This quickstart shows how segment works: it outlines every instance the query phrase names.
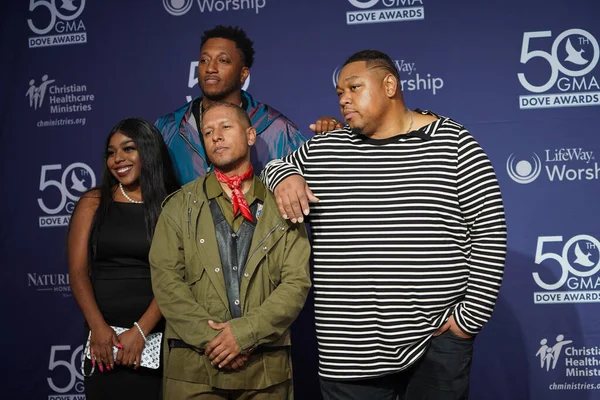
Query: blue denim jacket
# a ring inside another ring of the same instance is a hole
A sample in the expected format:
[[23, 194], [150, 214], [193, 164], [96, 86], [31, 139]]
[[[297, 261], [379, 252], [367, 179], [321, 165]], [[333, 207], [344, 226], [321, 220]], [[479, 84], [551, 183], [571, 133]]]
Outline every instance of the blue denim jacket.
[[[247, 106], [246, 110], [257, 133], [257, 140], [251, 151], [251, 159], [255, 174], [259, 175], [266, 164], [273, 159], [278, 159], [287, 155], [302, 145], [307, 140], [300, 132], [295, 124], [281, 113], [268, 105], [256, 102], [247, 92], [241, 91], [244, 102]], [[189, 121], [194, 100], [193, 100], [182, 107], [159, 118], [155, 124], [162, 134], [170, 153], [179, 183], [183, 185], [206, 174], [210, 167], [203, 145], [202, 140], [194, 123]]]

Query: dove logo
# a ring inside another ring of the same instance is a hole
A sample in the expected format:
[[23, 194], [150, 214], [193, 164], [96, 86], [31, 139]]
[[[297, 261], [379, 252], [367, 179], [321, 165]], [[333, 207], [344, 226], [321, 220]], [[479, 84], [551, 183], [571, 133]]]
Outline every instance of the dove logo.
[[574, 261], [574, 263], [578, 264], [585, 267], [590, 267], [594, 266], [594, 263], [589, 258], [593, 255], [589, 252], [585, 253], [582, 251], [579, 243], [577, 243], [575, 247], [575, 254], [576, 258]]
[[86, 28], [80, 17], [85, 7], [85, 0], [54, 0], [50, 1], [42, 0], [30, 0], [29, 5], [29, 10], [32, 16], [27, 20], [30, 30], [36, 35], [28, 39], [29, 48], [87, 43], [87, 38]]
[[[538, 238], [535, 261], [541, 267], [541, 271], [532, 273], [534, 281], [544, 292], [534, 292], [534, 300], [535, 304], [560, 303], [579, 303], [600, 302], [600, 241], [593, 236], [582, 234], [571, 238], [561, 247], [563, 236], [542, 236]], [[555, 272], [557, 264], [560, 272], [557, 277]], [[550, 250], [560, 250], [554, 252]]]
[[571, 39], [570, 37], [569, 39], [567, 39], [566, 47], [565, 49], [568, 55], [567, 56], [564, 61], [568, 61], [575, 64], [580, 65], [584, 65], [588, 63], [590, 61], [585, 59], [581, 54], [585, 51], [582, 49], [578, 51], [577, 51], [572, 44]]
[[62, 173], [60, 180], [49, 179], [49, 175], [54, 171], [61, 171], [63, 166], [59, 164], [49, 165], [42, 165], [41, 172], [39, 190], [44, 193], [42, 197], [38, 198], [38, 204], [42, 210], [46, 215], [39, 217], [39, 227], [48, 227], [65, 226], [69, 224], [70, 216], [76, 203], [82, 194], [96, 185], [96, 179], [93, 170], [87, 165], [80, 162], [76, 162], [66, 167]]
[[[198, 78], [197, 74], [198, 68], [198, 61], [191, 61], [190, 65], [188, 77], [188, 88], [191, 89], [198, 86]], [[249, 87], [250, 83], [250, 72], [247, 78], [242, 86], [242, 90], [247, 91]], [[186, 101], [189, 102], [195, 97], [188, 95], [186, 97]]]
[[86, 179], [82, 178], [82, 179], [78, 178], [76, 173], [74, 170], [71, 174], [71, 182], [72, 184], [70, 189], [81, 193], [85, 192], [88, 188], [85, 187], [84, 183]]
[[546, 81], [538, 74], [530, 77], [533, 81], [545, 83], [536, 86], [522, 73], [517, 74], [518, 79], [523, 88], [534, 94], [519, 96], [520, 109], [571, 107], [600, 105], [600, 86], [593, 72], [597, 66], [600, 56], [600, 48], [595, 37], [587, 31], [580, 29], [569, 29], [559, 34], [553, 42], [549, 52], [535, 48], [540, 41], [533, 41], [536, 39], [552, 37], [552, 31], [524, 32], [520, 63], [525, 64], [532, 60], [541, 58], [550, 66], [542, 71], [549, 71], [549, 76]]
[[539, 156], [535, 152], [529, 161], [524, 159], [517, 161], [513, 153], [509, 156], [506, 165], [507, 172], [510, 178], [514, 181], [521, 184], [527, 184], [536, 180], [540, 174], [542, 168], [542, 164]]

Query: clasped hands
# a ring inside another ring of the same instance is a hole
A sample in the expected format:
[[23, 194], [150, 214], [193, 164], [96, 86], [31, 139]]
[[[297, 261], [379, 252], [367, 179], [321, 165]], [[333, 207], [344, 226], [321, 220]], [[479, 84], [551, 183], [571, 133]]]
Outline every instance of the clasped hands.
[[245, 354], [241, 354], [241, 350], [235, 338], [228, 322], [219, 323], [209, 320], [208, 323], [211, 328], [220, 331], [219, 335], [211, 341], [205, 349], [205, 353], [211, 361], [211, 364], [221, 369], [230, 370], [236, 370], [243, 366], [250, 356], [251, 352]]
[[[115, 332], [110, 326], [105, 325], [91, 331], [93, 332], [90, 347], [90, 355], [92, 364], [97, 367], [101, 372], [114, 370], [115, 364], [124, 366], [128, 366], [138, 369], [141, 361], [141, 355], [145, 344], [143, 339], [136, 328], [132, 328], [118, 335]], [[113, 346], [118, 349], [115, 356], [113, 350]]]

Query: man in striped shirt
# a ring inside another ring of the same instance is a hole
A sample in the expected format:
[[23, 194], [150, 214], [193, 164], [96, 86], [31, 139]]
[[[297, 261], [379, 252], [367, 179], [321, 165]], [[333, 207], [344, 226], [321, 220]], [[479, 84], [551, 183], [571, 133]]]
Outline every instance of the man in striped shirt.
[[491, 316], [502, 280], [506, 247], [506, 226], [500, 190], [490, 160], [465, 127], [450, 119], [425, 111], [407, 109], [403, 100], [398, 72], [389, 56], [378, 51], [366, 50], [349, 57], [341, 71], [336, 88], [346, 127], [313, 138], [287, 157], [269, 163], [261, 176], [276, 195], [281, 214], [295, 222], [302, 222], [309, 213], [313, 239], [315, 306], [315, 320], [319, 351], [319, 372], [324, 400], [433, 399], [467, 399], [474, 337]]

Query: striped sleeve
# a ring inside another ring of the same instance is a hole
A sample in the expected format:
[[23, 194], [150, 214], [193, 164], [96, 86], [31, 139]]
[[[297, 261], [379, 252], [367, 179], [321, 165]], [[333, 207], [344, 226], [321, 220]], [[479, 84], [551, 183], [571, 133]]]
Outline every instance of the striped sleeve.
[[302, 144], [299, 148], [283, 158], [271, 160], [264, 168], [261, 173], [260, 178], [267, 187], [268, 187], [272, 192], [278, 184], [286, 178], [292, 175], [304, 175], [304, 166], [307, 159], [310, 146], [313, 139], [312, 139]]
[[491, 163], [483, 150], [467, 130], [463, 130], [459, 133], [458, 148], [458, 169], [457, 178], [459, 203], [471, 238], [470, 255], [467, 260], [470, 271], [464, 300], [458, 304], [454, 314], [458, 326], [465, 332], [472, 335], [478, 333], [491, 316], [502, 280], [503, 276], [506, 248], [506, 226], [500, 189]]

